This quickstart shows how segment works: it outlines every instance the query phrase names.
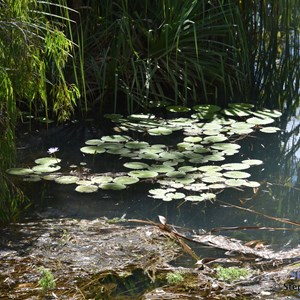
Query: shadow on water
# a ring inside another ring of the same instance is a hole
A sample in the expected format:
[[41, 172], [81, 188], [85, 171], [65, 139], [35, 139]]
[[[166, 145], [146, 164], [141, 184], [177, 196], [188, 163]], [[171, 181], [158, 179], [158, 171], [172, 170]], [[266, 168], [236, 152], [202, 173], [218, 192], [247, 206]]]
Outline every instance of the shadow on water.
[[[54, 218], [59, 217], [84, 218], [91, 219], [104, 216], [109, 218], [120, 217], [157, 220], [157, 214], [167, 217], [169, 223], [194, 229], [201, 229], [210, 230], [216, 227], [247, 226], [287, 227], [288, 225], [251, 213], [224, 205], [218, 202], [195, 204], [179, 200], [168, 202], [152, 199], [147, 196], [147, 191], [156, 185], [146, 180], [121, 191], [108, 191], [100, 190], [96, 193], [88, 194], [82, 194], [74, 191], [74, 185], [61, 185], [45, 181], [27, 183], [21, 182], [23, 189], [33, 202], [31, 214]], [[271, 216], [290, 219], [299, 222], [300, 194], [299, 171], [300, 159], [299, 116], [299, 109], [294, 117], [282, 117], [279, 126], [283, 129], [280, 133], [268, 135], [261, 133], [257, 133], [239, 142], [242, 147], [242, 151], [227, 162], [234, 162], [243, 159], [252, 158], [264, 160], [264, 164], [252, 168], [251, 179], [261, 182], [261, 188], [254, 195], [252, 189], [241, 190], [229, 189], [218, 195], [218, 199], [235, 205], [244, 206]], [[122, 166], [124, 160], [106, 153], [96, 157], [82, 154], [79, 150], [87, 139], [98, 138], [106, 134], [112, 134], [109, 130], [99, 130], [92, 126], [88, 126], [77, 123], [72, 123], [58, 128], [53, 128], [47, 133], [40, 132], [29, 137], [25, 135], [22, 140], [26, 145], [25, 149], [19, 150], [19, 158], [23, 165], [39, 157], [43, 157], [49, 147], [59, 147], [60, 151], [56, 154], [63, 160], [62, 170], [67, 171], [70, 164], [79, 164], [85, 162], [91, 173], [116, 172], [122, 172], [127, 170]], [[246, 241], [260, 239], [279, 249], [291, 247], [298, 244], [298, 232], [285, 230], [277, 231], [257, 230], [225, 232], [232, 236]], [[172, 143], [176, 145], [176, 136], [168, 137]]]

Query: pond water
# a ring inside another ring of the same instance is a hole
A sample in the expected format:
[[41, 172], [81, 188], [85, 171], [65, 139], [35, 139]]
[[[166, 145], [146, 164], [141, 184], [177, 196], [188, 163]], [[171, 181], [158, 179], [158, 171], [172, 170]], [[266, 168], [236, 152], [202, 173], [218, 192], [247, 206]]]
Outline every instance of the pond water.
[[[75, 184], [61, 185], [51, 181], [23, 182], [20, 178], [16, 179], [33, 203], [29, 212], [30, 216], [64, 217], [92, 219], [104, 216], [109, 218], [122, 217], [129, 219], [148, 219], [158, 222], [158, 215], [164, 215], [170, 224], [189, 228], [197, 231], [202, 229], [209, 230], [218, 227], [256, 226], [278, 228], [284, 228], [279, 230], [238, 230], [226, 231], [221, 233], [247, 241], [254, 240], [262, 240], [269, 244], [275, 249], [285, 249], [298, 245], [298, 231], [285, 229], [293, 226], [251, 212], [228, 206], [220, 201], [246, 208], [277, 218], [286, 218], [300, 223], [300, 139], [299, 135], [300, 125], [300, 109], [293, 117], [287, 117], [284, 113], [275, 125], [281, 128], [281, 132], [270, 134], [256, 132], [236, 142], [241, 146], [240, 152], [227, 158], [225, 163], [238, 162], [242, 159], [261, 159], [265, 164], [251, 167], [251, 179], [260, 182], [261, 186], [255, 191], [251, 188], [229, 188], [216, 195], [218, 201], [197, 203], [181, 200], [165, 201], [148, 197], [148, 190], [159, 186], [150, 179], [138, 183], [120, 191], [99, 190], [95, 193], [87, 194], [75, 192]], [[122, 166], [127, 160], [118, 156], [106, 153], [94, 156], [85, 154], [79, 151], [87, 139], [95, 139], [108, 134], [117, 134], [110, 129], [114, 126], [106, 123], [98, 128], [89, 122], [83, 124], [79, 122], [72, 122], [59, 127], [52, 126], [47, 133], [43, 130], [31, 133], [22, 133], [18, 153], [19, 166], [32, 166], [32, 161], [38, 158], [47, 156], [47, 150], [52, 147], [58, 147], [60, 151], [54, 154], [62, 160], [60, 172], [69, 172], [72, 164], [79, 166], [81, 162], [87, 163], [82, 168], [89, 168], [91, 173], [118, 172], [129, 172]], [[178, 143], [182, 137], [176, 132], [168, 136], [157, 136], [147, 137], [140, 132], [138, 137], [154, 143], [174, 144]]]

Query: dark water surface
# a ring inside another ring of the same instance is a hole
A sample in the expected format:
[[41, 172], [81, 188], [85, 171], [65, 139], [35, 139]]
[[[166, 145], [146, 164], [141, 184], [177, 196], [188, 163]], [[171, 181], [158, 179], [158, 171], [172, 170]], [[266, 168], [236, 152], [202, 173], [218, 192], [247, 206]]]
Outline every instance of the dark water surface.
[[[143, 219], [158, 221], [158, 214], [167, 217], [169, 223], [194, 229], [201, 229], [210, 230], [216, 227], [247, 226], [292, 227], [292, 226], [246, 211], [226, 206], [219, 202], [209, 203], [210, 202], [196, 204], [179, 200], [168, 202], [152, 199], [147, 196], [149, 189], [155, 186], [151, 183], [139, 183], [121, 191], [108, 191], [100, 190], [96, 193], [88, 194], [74, 192], [75, 185], [60, 185], [53, 182], [41, 181], [36, 183], [19, 182], [33, 203], [30, 213], [34, 216], [39, 215], [50, 217], [66, 217], [91, 219], [104, 216], [109, 218], [120, 217]], [[287, 218], [300, 223], [300, 139], [299, 135], [300, 121], [300, 108], [295, 116], [290, 117], [282, 116], [277, 125], [283, 130], [279, 133], [273, 134], [257, 133], [238, 142], [243, 147], [239, 153], [231, 157], [226, 158], [226, 162], [238, 162], [246, 158], [260, 159], [264, 161], [263, 165], [250, 167], [251, 180], [259, 181], [262, 185], [254, 196], [252, 188], [245, 190], [227, 189], [216, 196], [218, 200], [244, 207], [278, 218]], [[22, 134], [18, 153], [19, 165], [26, 166], [31, 166], [36, 158], [48, 156], [46, 151], [51, 147], [58, 147], [57, 157], [62, 159], [62, 172], [69, 172], [71, 163], [78, 165], [82, 162], [86, 162], [92, 173], [115, 172], [129, 171], [121, 165], [128, 160], [122, 159], [118, 156], [105, 153], [95, 157], [82, 154], [79, 150], [87, 139], [96, 138], [109, 134], [114, 134], [106, 124], [103, 128], [97, 129], [90, 124], [83, 124], [74, 122], [63, 126], [50, 128], [46, 134], [45, 130], [28, 134]], [[240, 231], [226, 231], [225, 234], [242, 239], [246, 241], [260, 239], [278, 249], [293, 247], [298, 244], [299, 231], [238, 230]], [[151, 137], [155, 143], [165, 142], [175, 145], [178, 141], [175, 135], [167, 137]]]

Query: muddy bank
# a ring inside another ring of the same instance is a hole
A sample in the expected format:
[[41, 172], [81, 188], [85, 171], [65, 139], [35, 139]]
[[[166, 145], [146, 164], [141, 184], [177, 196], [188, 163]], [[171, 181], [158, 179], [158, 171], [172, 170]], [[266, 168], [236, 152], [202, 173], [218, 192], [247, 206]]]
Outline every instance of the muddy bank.
[[[296, 263], [299, 256], [297, 251], [292, 254], [289, 262], [283, 263], [288, 254], [274, 256], [269, 259], [262, 254], [256, 256], [256, 250], [251, 251], [241, 247], [240, 253], [237, 247], [235, 258], [230, 257], [228, 253], [222, 258], [210, 260], [202, 258], [188, 267], [174, 266], [173, 262], [179, 256], [189, 252], [187, 243], [175, 236], [173, 232], [169, 232], [157, 226], [145, 225], [138, 226], [132, 222], [114, 223], [110, 220], [98, 219], [93, 221], [68, 219], [45, 219], [19, 223], [0, 229], [1, 238], [0, 243], [0, 299], [276, 299], [297, 299], [288, 296], [288, 294], [297, 294], [293, 288], [286, 289], [286, 284], [290, 283], [297, 287], [297, 279], [290, 278], [292, 273], [299, 267]], [[225, 282], [217, 279], [215, 265], [246, 267], [250, 273], [245, 277], [233, 282]], [[55, 287], [44, 289], [41, 283], [42, 269], [48, 269], [55, 283]], [[238, 246], [238, 242], [230, 241], [222, 239], [222, 245], [228, 244], [223, 248]], [[215, 244], [221, 238], [216, 237]], [[208, 240], [203, 237], [202, 242]], [[208, 242], [212, 244], [212, 237]], [[200, 238], [196, 235], [195, 241]]]

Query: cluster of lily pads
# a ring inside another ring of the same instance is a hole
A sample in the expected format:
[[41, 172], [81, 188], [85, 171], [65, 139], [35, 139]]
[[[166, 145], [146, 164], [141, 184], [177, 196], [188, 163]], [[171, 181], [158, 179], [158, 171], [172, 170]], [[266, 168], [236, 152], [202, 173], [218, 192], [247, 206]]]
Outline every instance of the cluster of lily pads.
[[[257, 182], [248, 179], [252, 175], [245, 171], [256, 165], [262, 164], [262, 160], [250, 159], [243, 160], [239, 163], [225, 163], [226, 157], [239, 153], [241, 146], [234, 141], [241, 135], [248, 135], [258, 130], [264, 133], [273, 133], [279, 131], [279, 128], [266, 126], [274, 122], [274, 118], [280, 117], [280, 112], [265, 109], [254, 111], [251, 104], [238, 103], [229, 105], [229, 108], [223, 110], [217, 105], [198, 105], [193, 107], [193, 113], [187, 117], [182, 117], [166, 119], [159, 118], [151, 114], [134, 114], [126, 117], [116, 114], [107, 115], [116, 125], [115, 129], [129, 134], [115, 134], [95, 139], [87, 140], [80, 151], [87, 155], [100, 155], [104, 153], [121, 156], [125, 161], [123, 166], [127, 171], [125, 176], [117, 172], [114, 176], [107, 176], [103, 174], [87, 174], [84, 178], [72, 174], [64, 175], [58, 174], [60, 159], [55, 157], [46, 157], [35, 160], [36, 165], [31, 168], [14, 168], [6, 171], [11, 175], [26, 175], [25, 180], [53, 180], [60, 184], [76, 184], [76, 191], [84, 193], [95, 192], [99, 189], [121, 190], [140, 181], [150, 180], [160, 185], [158, 188], [150, 189], [148, 196], [166, 201], [177, 199], [196, 202], [215, 199], [218, 192], [230, 187], [248, 187], [255, 188], [261, 185]], [[157, 143], [150, 143], [145, 140], [145, 136], [165, 136], [175, 133], [182, 132], [183, 136], [179, 143], [172, 145]], [[192, 109], [182, 106], [170, 106], [166, 108], [170, 112], [187, 114]], [[128, 135], [133, 131], [140, 132], [143, 140], [134, 139]]]

